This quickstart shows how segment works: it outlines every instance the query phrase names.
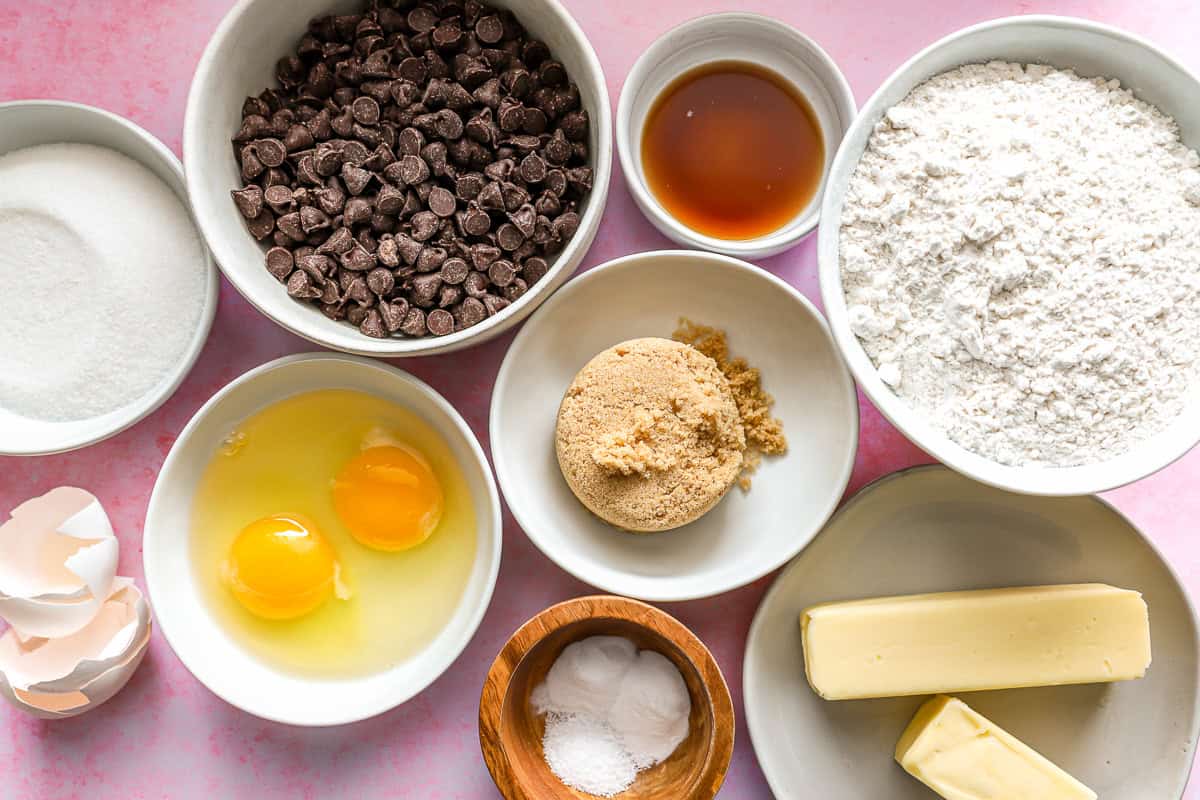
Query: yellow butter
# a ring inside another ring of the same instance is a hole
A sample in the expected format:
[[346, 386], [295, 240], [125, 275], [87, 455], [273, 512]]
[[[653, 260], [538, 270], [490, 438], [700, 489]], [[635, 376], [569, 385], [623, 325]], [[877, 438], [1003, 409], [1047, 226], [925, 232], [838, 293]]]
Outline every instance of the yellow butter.
[[1100, 584], [1076, 584], [942, 593], [882, 598], [816, 605], [801, 613], [806, 674], [814, 690], [826, 700], [840, 700], [1126, 680], [1142, 677], [1151, 660], [1148, 610], [1140, 593]]
[[1096, 793], [1013, 736], [970, 708], [958, 698], [938, 696], [923, 704], [900, 738], [895, 754], [896, 761], [910, 774], [947, 800], [1096, 800]]

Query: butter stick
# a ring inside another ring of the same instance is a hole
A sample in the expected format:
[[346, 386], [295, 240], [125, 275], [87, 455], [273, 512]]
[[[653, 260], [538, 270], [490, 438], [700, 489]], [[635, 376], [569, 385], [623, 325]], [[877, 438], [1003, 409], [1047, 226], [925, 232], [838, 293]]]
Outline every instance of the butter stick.
[[894, 758], [907, 772], [947, 800], [1013, 800], [1017, 799], [1058, 800], [1097, 800], [1096, 793], [1022, 742], [973, 710], [957, 698], [938, 696], [923, 704], [900, 738]]
[[1151, 661], [1148, 609], [1140, 593], [1100, 584], [1075, 584], [912, 595], [816, 605], [801, 613], [806, 674], [813, 689], [827, 701], [1127, 680], [1142, 677]]

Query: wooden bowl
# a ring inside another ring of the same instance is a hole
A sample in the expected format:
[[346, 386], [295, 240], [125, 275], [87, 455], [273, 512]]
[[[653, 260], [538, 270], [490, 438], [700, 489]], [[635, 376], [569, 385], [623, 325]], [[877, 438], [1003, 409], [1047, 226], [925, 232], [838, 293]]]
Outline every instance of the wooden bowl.
[[665, 612], [639, 601], [608, 595], [576, 598], [553, 606], [535, 616], [516, 631], [494, 661], [485, 681], [480, 701], [479, 730], [482, 753], [496, 785], [507, 800], [545, 800], [552, 797], [588, 800], [594, 796], [567, 787], [552, 773], [543, 756], [544, 717], [536, 715], [530, 703], [530, 693], [542, 680], [565, 646], [594, 635], [626, 636], [642, 649], [655, 650], [671, 660], [681, 672], [692, 700], [688, 736], [667, 760], [639, 774], [632, 787], [616, 796], [628, 800], [712, 800], [723, 782], [733, 750], [734, 714], [731, 698], [722, 673], [708, 649], [690, 630]]

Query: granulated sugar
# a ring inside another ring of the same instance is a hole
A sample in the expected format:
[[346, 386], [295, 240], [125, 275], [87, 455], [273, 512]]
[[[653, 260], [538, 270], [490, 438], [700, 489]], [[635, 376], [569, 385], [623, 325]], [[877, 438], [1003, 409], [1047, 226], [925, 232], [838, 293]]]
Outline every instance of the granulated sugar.
[[882, 377], [898, 395], [965, 448], [1003, 463], [1066, 466], [1104, 461], [1162, 430], [1178, 416], [1197, 377], [1200, 321], [1200, 158], [1180, 142], [1176, 122], [1113, 82], [1041, 66], [993, 63], [959, 67], [921, 84], [880, 120], [850, 183], [841, 220], [841, 270], [850, 323]]
[[175, 193], [146, 167], [112, 150], [87, 145], [58, 144], [30, 147], [0, 157], [0, 338], [0, 407], [18, 415], [47, 421], [68, 421], [95, 417], [121, 408], [148, 393], [177, 366], [195, 332], [204, 304], [207, 266], [201, 241], [187, 210]]

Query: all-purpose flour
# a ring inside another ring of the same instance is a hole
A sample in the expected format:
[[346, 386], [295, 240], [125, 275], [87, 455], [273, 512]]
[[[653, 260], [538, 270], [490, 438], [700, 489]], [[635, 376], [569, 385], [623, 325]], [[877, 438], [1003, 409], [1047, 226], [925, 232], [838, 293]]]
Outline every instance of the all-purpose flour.
[[841, 221], [841, 268], [851, 325], [885, 382], [962, 446], [1006, 464], [1076, 465], [1104, 460], [1163, 429], [1178, 415], [1197, 376], [1200, 318], [1200, 158], [1180, 143], [1175, 122], [1113, 82], [1041, 66], [991, 63], [961, 67], [930, 79], [884, 115], [851, 179]]

